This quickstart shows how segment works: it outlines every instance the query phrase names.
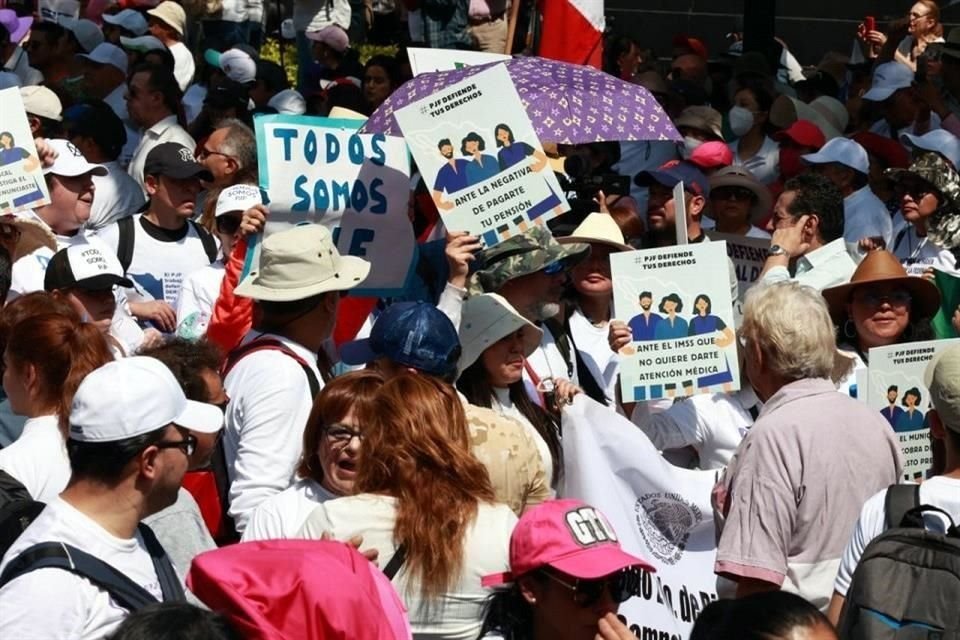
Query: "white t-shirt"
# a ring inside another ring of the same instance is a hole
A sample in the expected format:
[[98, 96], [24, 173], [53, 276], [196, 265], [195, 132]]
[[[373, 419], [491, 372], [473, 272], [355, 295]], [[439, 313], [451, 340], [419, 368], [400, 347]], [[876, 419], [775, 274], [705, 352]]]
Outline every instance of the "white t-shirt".
[[579, 309], [575, 309], [569, 318], [569, 329], [574, 343], [584, 363], [596, 382], [603, 390], [609, 406], [613, 406], [616, 396], [615, 390], [617, 378], [619, 374], [619, 356], [610, 349], [608, 338], [608, 322], [604, 322], [601, 327], [594, 326], [582, 313]]
[[[414, 637], [418, 640], [474, 640], [478, 636], [482, 620], [484, 603], [491, 590], [480, 587], [482, 576], [509, 570], [509, 540], [518, 518], [506, 505], [480, 503], [476, 519], [465, 531], [462, 573], [448, 592], [427, 606], [421, 599], [419, 585], [410, 582], [405, 564], [393, 580], [399, 595], [407, 606]], [[382, 567], [386, 565], [396, 552], [394, 533], [396, 514], [396, 499], [388, 496], [361, 494], [329, 501], [317, 506], [301, 529], [301, 536], [310, 539], [319, 539], [324, 531], [329, 531], [335, 539], [344, 540], [356, 535], [363, 535], [361, 550], [377, 549]]]
[[133, 214], [139, 210], [145, 202], [144, 194], [139, 185], [121, 166], [117, 161], [100, 164], [108, 170], [107, 175], [102, 176], [94, 175], [93, 180], [95, 188], [94, 200], [92, 204], [90, 217], [85, 225], [87, 229], [96, 230], [103, 228], [123, 217]]
[[741, 159], [739, 152], [739, 139], [732, 141], [728, 145], [734, 155], [733, 166], [742, 166], [749, 170], [759, 181], [765, 184], [771, 184], [779, 178], [779, 144], [769, 137], [765, 137], [763, 142], [756, 154], [747, 160]]
[[193, 80], [195, 72], [195, 64], [192, 53], [183, 42], [176, 42], [168, 48], [174, 59], [174, 74], [181, 91], [186, 91]]
[[28, 419], [19, 438], [9, 446], [0, 450], [0, 468], [10, 474], [24, 486], [34, 500], [46, 503], [53, 501], [66, 486], [71, 474], [71, 469], [63, 437], [59, 428], [57, 415], [50, 415]]
[[[144, 218], [142, 213], [133, 216], [134, 238], [133, 254], [127, 274], [134, 282], [134, 291], [128, 293], [131, 302], [163, 300], [176, 309], [184, 277], [211, 264], [196, 226], [188, 221], [182, 230], [173, 232], [159, 228]], [[118, 252], [119, 238], [118, 222], [100, 230], [99, 235], [116, 256]]]
[[505, 388], [493, 387], [492, 409], [500, 415], [514, 419], [524, 426], [528, 434], [532, 437], [544, 467], [547, 485], [552, 486], [554, 471], [552, 458], [548, 444], [530, 421], [515, 405], [509, 395], [509, 390]]
[[244, 531], [241, 541], [245, 542], [257, 540], [282, 539], [295, 538], [309, 516], [317, 505], [338, 498], [312, 479], [304, 478], [285, 490], [266, 499], [254, 510]]
[[179, 296], [177, 310], [177, 335], [189, 339], [198, 339], [204, 336], [208, 328], [214, 306], [219, 295], [222, 282], [225, 275], [225, 267], [221, 259], [216, 262], [197, 270], [186, 276]]
[[[84, 578], [63, 569], [46, 568], [33, 571], [15, 579], [0, 589], [0, 638], [9, 639], [47, 638], [94, 640], [108, 637], [130, 612], [114, 603], [109, 594]], [[64, 542], [85, 551], [111, 565], [161, 601], [162, 593], [152, 561], [139, 532], [131, 539], [117, 538], [61, 498], [55, 498], [16, 541], [3, 558], [0, 572], [25, 549], [42, 542]]]
[[921, 237], [917, 235], [916, 229], [912, 224], [908, 224], [897, 236], [894, 241], [893, 252], [909, 275], [920, 276], [929, 268], [933, 268], [960, 277], [960, 272], [955, 257], [950, 251], [935, 244], [926, 236]]
[[[855, 569], [867, 545], [875, 538], [885, 531], [885, 512], [884, 508], [887, 490], [884, 489], [870, 498], [863, 506], [852, 536], [843, 553], [834, 588], [841, 595], [846, 596]], [[950, 514], [955, 522], [960, 521], [960, 480], [936, 475], [920, 484], [920, 504], [938, 507]], [[935, 512], [926, 512], [923, 517], [928, 530], [940, 533], [944, 533], [949, 525], [945, 517]]]

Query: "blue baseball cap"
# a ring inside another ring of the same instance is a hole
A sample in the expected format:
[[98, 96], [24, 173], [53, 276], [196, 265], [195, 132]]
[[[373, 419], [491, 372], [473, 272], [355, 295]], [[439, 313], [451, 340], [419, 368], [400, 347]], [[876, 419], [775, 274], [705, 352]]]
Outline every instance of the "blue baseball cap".
[[685, 191], [694, 195], [709, 197], [710, 190], [708, 179], [695, 165], [687, 161], [671, 160], [655, 170], [639, 172], [634, 179], [635, 184], [642, 187], [650, 186], [653, 182], [673, 189], [678, 182], [683, 182]]
[[443, 377], [456, 373], [461, 347], [457, 330], [447, 316], [432, 304], [424, 302], [400, 302], [387, 307], [375, 321], [369, 338], [351, 341], [341, 346], [340, 358], [346, 364], [355, 366], [369, 363], [384, 356], [399, 364], [432, 375]]

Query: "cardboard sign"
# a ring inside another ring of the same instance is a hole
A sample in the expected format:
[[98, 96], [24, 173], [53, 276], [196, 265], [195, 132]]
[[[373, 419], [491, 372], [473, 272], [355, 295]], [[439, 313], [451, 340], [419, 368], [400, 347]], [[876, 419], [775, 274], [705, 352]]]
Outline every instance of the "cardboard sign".
[[475, 66], [503, 61], [512, 59], [510, 55], [477, 51], [421, 48], [410, 48], [407, 50], [413, 75], [417, 76], [423, 73], [432, 72], [454, 70], [470, 66]]
[[565, 498], [577, 498], [596, 508], [608, 518], [624, 550], [650, 562], [657, 573], [642, 572], [641, 594], [624, 602], [618, 611], [637, 639], [687, 639], [698, 615], [709, 603], [717, 599], [717, 580], [714, 570], [716, 555], [716, 532], [710, 496], [719, 472], [683, 469], [669, 464], [645, 435], [628, 420], [580, 394], [562, 413], [564, 461], [564, 479], [558, 495]]
[[738, 298], [734, 303], [734, 314], [739, 327], [739, 321], [742, 317], [742, 304], [745, 294], [759, 279], [769, 252], [770, 242], [769, 238], [752, 238], [740, 235], [728, 234], [711, 230], [706, 233], [712, 240], [725, 242], [729, 259], [733, 262], [738, 282]]
[[0, 111], [3, 115], [3, 121], [0, 127], [0, 214], [9, 214], [17, 211], [36, 208], [50, 202], [48, 190], [21, 97], [19, 89], [15, 87], [0, 91]]
[[372, 263], [371, 273], [362, 287], [353, 291], [359, 295], [389, 296], [400, 293], [411, 278], [416, 258], [416, 242], [408, 214], [410, 165], [406, 146], [401, 138], [382, 134], [357, 134], [362, 121], [283, 115], [269, 115], [255, 118], [260, 184], [266, 195], [270, 210], [265, 236], [302, 223], [322, 224], [330, 229], [341, 254], [363, 257]]
[[659, 399], [704, 392], [734, 391], [740, 383], [726, 246], [724, 242], [705, 242], [699, 244], [612, 254], [610, 258], [614, 287], [615, 316], [631, 326], [634, 341], [623, 349], [620, 370], [622, 396], [626, 402]]
[[960, 339], [917, 342], [870, 349], [866, 400], [869, 406], [880, 411], [898, 437], [904, 459], [903, 480], [916, 481], [924, 479], [932, 465], [929, 425], [925, 415], [931, 408], [929, 391], [924, 384], [924, 372], [929, 362], [941, 351], [960, 343]]
[[466, 231], [480, 238], [487, 247], [492, 246], [535, 224], [540, 224], [568, 210], [569, 206], [550, 166], [504, 65], [497, 65], [396, 111], [395, 116], [447, 228], [453, 231]]

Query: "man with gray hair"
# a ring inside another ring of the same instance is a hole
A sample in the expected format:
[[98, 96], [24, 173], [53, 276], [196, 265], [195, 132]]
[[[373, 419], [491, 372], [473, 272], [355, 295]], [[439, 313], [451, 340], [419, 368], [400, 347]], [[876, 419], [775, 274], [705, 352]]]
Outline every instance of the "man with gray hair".
[[836, 391], [831, 377], [838, 354], [827, 305], [818, 291], [791, 281], [754, 288], [747, 294], [739, 337], [747, 375], [763, 407], [754, 425], [743, 440], [713, 493], [714, 510], [721, 526], [715, 572], [737, 583], [737, 597], [778, 589], [796, 593], [824, 610], [833, 591], [833, 581], [850, 532], [864, 503], [872, 494], [898, 481], [903, 462], [895, 436], [879, 412]]
[[196, 150], [196, 160], [214, 176], [212, 182], [204, 184], [207, 189], [220, 189], [238, 184], [257, 184], [257, 151], [254, 133], [246, 124], [236, 119], [227, 119], [220, 122], [218, 127]]

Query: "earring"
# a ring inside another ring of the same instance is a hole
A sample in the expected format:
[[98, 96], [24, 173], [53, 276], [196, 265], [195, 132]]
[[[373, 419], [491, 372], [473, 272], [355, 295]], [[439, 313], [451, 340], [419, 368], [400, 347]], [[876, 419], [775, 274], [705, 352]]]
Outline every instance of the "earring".
[[857, 337], [856, 328], [852, 320], [848, 318], [845, 322], [842, 329], [843, 336], [849, 340], [853, 340]]

